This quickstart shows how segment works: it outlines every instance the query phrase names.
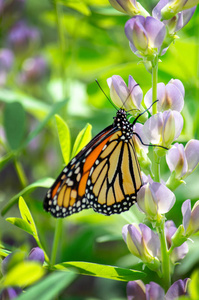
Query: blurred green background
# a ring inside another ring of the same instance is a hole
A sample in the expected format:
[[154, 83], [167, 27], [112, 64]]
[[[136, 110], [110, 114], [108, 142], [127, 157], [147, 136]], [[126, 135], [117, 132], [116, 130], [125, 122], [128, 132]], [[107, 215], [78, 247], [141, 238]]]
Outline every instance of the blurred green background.
[[[80, 130], [89, 122], [93, 127], [93, 136], [112, 123], [115, 111], [95, 82], [96, 78], [105, 92], [109, 97], [109, 90], [105, 79], [113, 75], [120, 75], [127, 82], [130, 73], [145, 92], [151, 87], [151, 77], [137, 57], [131, 52], [124, 31], [124, 26], [129, 17], [114, 10], [106, 0], [84, 1], [13, 0], [5, 1], [3, 10], [0, 9], [0, 109], [0, 204], [2, 209], [13, 196], [20, 192], [25, 186], [45, 177], [56, 178], [64, 166], [54, 116], [50, 119], [34, 138], [26, 142], [29, 135], [55, 106], [59, 101], [66, 101], [57, 112], [67, 123], [70, 128], [73, 141]], [[122, 226], [128, 222], [128, 213], [116, 216], [106, 217], [89, 210], [64, 219], [64, 227], [56, 262], [69, 261], [89, 261], [125, 267], [142, 268], [138, 260], [129, 254], [121, 235]], [[179, 33], [179, 37], [162, 58], [159, 68], [159, 82], [167, 83], [172, 78], [181, 80], [185, 87], [185, 106], [183, 110], [184, 126], [183, 132], [178, 141], [185, 143], [192, 138], [199, 138], [199, 78], [199, 9], [197, 8], [193, 18]], [[126, 299], [126, 283], [117, 282], [85, 276], [81, 276], [63, 294], [63, 299]], [[55, 226], [55, 219], [43, 211], [42, 203], [47, 189], [39, 188], [24, 197], [35, 220], [41, 240], [50, 255]], [[0, 221], [2, 243], [10, 250], [17, 248], [29, 250], [36, 243], [27, 234], [7, 223], [5, 217], [19, 216], [18, 208], [15, 204]], [[187, 185], [181, 186], [176, 191], [177, 202], [169, 214], [167, 219], [173, 219], [177, 226], [181, 223], [180, 206], [189, 197], [193, 202], [199, 199], [198, 183], [199, 173], [195, 172], [187, 180]], [[189, 275], [199, 263], [199, 258], [196, 250], [199, 245], [197, 237], [195, 243], [190, 245], [190, 253], [176, 269], [174, 280]], [[135, 222], [141, 222], [143, 217], [136, 207], [132, 207]], [[140, 1], [150, 12], [158, 1]], [[162, 176], [165, 181], [168, 176], [168, 168], [163, 160], [162, 167]], [[20, 171], [25, 173], [24, 182], [19, 175]]]

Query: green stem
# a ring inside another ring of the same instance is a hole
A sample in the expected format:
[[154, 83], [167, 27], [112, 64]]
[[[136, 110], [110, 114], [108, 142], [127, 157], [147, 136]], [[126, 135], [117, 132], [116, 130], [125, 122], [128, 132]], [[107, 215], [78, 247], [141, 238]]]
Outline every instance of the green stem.
[[170, 269], [170, 259], [168, 251], [166, 239], [165, 232], [165, 222], [163, 218], [160, 224], [157, 228], [158, 233], [159, 235], [161, 247], [162, 268], [162, 272], [163, 286], [165, 290], [166, 292], [170, 286], [171, 282]]
[[45, 258], [45, 260], [49, 265], [49, 260], [48, 256], [45, 251], [38, 237], [35, 237], [35, 239], [39, 247], [43, 250]]
[[60, 64], [60, 72], [62, 84], [62, 89], [63, 97], [67, 96], [66, 95], [66, 75], [65, 56], [65, 51], [66, 49], [64, 31], [64, 27], [62, 23], [62, 8], [59, 4], [57, 0], [55, 0], [54, 3], [54, 7], [56, 19], [57, 28], [59, 39], [60, 57], [61, 55]]
[[28, 185], [28, 181], [26, 177], [25, 173], [22, 166], [20, 162], [15, 158], [14, 161], [14, 165], [20, 181], [22, 186], [22, 188], [24, 188]]
[[54, 265], [56, 261], [56, 257], [57, 253], [58, 245], [61, 238], [62, 231], [62, 227], [63, 219], [57, 219], [56, 221], [56, 225], [54, 238], [52, 251], [51, 258], [51, 265]]

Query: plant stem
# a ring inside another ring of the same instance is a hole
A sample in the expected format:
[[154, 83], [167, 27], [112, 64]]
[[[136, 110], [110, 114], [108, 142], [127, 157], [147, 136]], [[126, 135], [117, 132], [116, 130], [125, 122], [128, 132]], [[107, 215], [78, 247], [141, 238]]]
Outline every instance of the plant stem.
[[20, 162], [15, 158], [14, 161], [14, 165], [20, 181], [22, 186], [22, 188], [24, 188], [28, 185], [28, 181], [26, 177], [25, 173], [22, 166]]
[[159, 226], [158, 225], [157, 230], [159, 235], [161, 247], [162, 268], [162, 270], [163, 286], [165, 290], [166, 292], [170, 286], [171, 281], [170, 272], [170, 260], [168, 251], [167, 246], [166, 238], [165, 233], [165, 223], [164, 219], [162, 219]]
[[62, 231], [62, 227], [63, 219], [57, 219], [56, 221], [56, 225], [54, 237], [52, 252], [51, 257], [51, 265], [54, 265], [56, 261], [56, 257], [57, 253], [58, 245], [61, 238]]
[[65, 55], [65, 51], [66, 49], [64, 31], [64, 27], [62, 24], [62, 8], [59, 4], [57, 0], [54, 0], [54, 5], [56, 20], [57, 28], [59, 39], [60, 57], [60, 73], [62, 85], [62, 93], [64, 98], [66, 95], [66, 74]]

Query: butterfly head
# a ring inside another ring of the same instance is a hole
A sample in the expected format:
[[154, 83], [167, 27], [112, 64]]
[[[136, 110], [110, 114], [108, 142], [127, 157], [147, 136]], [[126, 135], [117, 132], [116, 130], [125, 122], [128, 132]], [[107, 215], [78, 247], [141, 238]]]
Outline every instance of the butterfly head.
[[127, 140], [131, 138], [133, 134], [132, 124], [128, 121], [127, 116], [127, 114], [125, 110], [123, 109], [119, 109], [115, 118], [114, 119], [114, 124], [112, 124], [122, 131], [122, 133], [126, 140]]

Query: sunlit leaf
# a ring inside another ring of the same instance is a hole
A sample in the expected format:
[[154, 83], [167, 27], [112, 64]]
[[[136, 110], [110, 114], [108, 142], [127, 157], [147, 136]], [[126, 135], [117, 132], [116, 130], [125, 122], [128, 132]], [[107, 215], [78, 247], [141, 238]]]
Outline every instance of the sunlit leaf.
[[75, 274], [71, 272], [71, 273], [58, 272], [54, 272], [38, 283], [28, 289], [27, 289], [26, 293], [20, 295], [17, 299], [20, 300], [30, 300], [34, 299], [45, 300], [52, 300], [56, 299], [56, 295], [57, 297], [61, 291], [66, 288], [72, 283], [76, 276]]
[[8, 272], [4, 278], [3, 282], [3, 286], [5, 287], [10, 286], [16, 286], [23, 287], [32, 284], [38, 280], [43, 276], [45, 272], [44, 269], [39, 263], [31, 261], [24, 261], [20, 263], [19, 263]]
[[80, 274], [98, 277], [111, 279], [115, 280], [124, 281], [137, 280], [142, 278], [145, 277], [145, 273], [139, 271], [128, 269], [121, 268], [113, 266], [84, 262], [63, 262], [65, 263], [58, 264], [54, 266], [55, 269], [68, 271], [71, 270]]
[[199, 290], [199, 272], [197, 269], [196, 272], [195, 270], [191, 276], [191, 279], [188, 286], [188, 290], [191, 297], [189, 297], [193, 300], [198, 300]]
[[70, 159], [71, 146], [71, 142], [70, 131], [68, 126], [64, 120], [58, 115], [55, 115], [58, 132], [61, 149], [65, 164], [67, 165]]
[[89, 8], [85, 3], [85, 2], [78, 0], [72, 0], [74, 1], [66, 0], [58, 0], [59, 3], [63, 4], [63, 5], [73, 9], [79, 12], [84, 15], [88, 16], [92, 13], [91, 12]]
[[91, 132], [92, 126], [89, 124], [87, 124], [79, 133], [76, 139], [73, 147], [72, 154], [71, 156], [73, 157], [91, 140]]
[[27, 193], [29, 193], [36, 189], [38, 187], [48, 188], [53, 184], [54, 180], [55, 179], [49, 178], [43, 178], [29, 185], [9, 200], [9, 201], [4, 207], [1, 212], [2, 216], [6, 214], [6, 213], [17, 201], [19, 197], [26, 194]]
[[34, 234], [32, 229], [30, 225], [24, 220], [20, 218], [16, 218], [12, 217], [14, 218], [8, 218], [5, 220], [12, 224], [18, 227], [23, 230], [32, 235]]
[[10, 147], [14, 150], [18, 149], [21, 145], [25, 132], [25, 121], [26, 117], [24, 109], [21, 103], [17, 102], [11, 102], [13, 103], [8, 103], [5, 105], [4, 112], [4, 126], [7, 140]]
[[19, 199], [19, 208], [22, 219], [27, 222], [30, 226], [34, 236], [37, 236], [37, 230], [33, 219], [29, 209], [24, 200], [22, 196], [20, 196]]

